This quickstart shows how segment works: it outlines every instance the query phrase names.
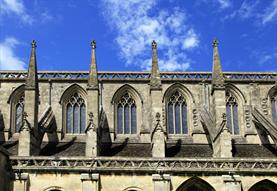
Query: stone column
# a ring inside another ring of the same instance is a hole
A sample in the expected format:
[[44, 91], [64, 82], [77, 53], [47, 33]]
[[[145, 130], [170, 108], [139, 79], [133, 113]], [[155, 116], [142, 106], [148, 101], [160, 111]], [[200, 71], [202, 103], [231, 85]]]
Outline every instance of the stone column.
[[87, 157], [96, 157], [98, 154], [99, 149], [98, 148], [98, 139], [97, 130], [95, 125], [93, 119], [94, 116], [92, 112], [89, 115], [89, 122], [88, 126], [86, 130], [86, 149], [85, 153]]
[[13, 184], [13, 190], [16, 191], [29, 191], [29, 174], [27, 173], [16, 173], [15, 176], [15, 180]]
[[152, 177], [154, 189], [154, 191], [170, 191], [171, 189], [171, 176], [168, 174], [153, 174]]
[[156, 119], [157, 123], [154, 130], [153, 130], [151, 138], [152, 146], [152, 157], [163, 158], [165, 157], [166, 146], [165, 139], [166, 141], [166, 136], [164, 131], [161, 125], [160, 124], [160, 113], [157, 113], [156, 115]]
[[99, 174], [92, 174], [86, 173], [82, 173], [81, 175], [82, 187], [82, 191], [98, 191], [99, 189]]
[[241, 191], [241, 180], [239, 175], [224, 175], [222, 176], [225, 186], [225, 191]]

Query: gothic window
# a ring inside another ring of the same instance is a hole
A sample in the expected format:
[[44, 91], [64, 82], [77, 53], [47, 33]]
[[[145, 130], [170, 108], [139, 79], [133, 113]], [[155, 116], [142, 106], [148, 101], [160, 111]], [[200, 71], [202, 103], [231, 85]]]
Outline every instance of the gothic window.
[[175, 91], [171, 96], [167, 104], [167, 125], [169, 134], [186, 134], [188, 133], [187, 114], [187, 106], [184, 97], [179, 91]]
[[72, 133], [76, 134], [83, 133], [85, 132], [86, 120], [86, 107], [84, 99], [77, 93], [76, 93], [74, 94], [73, 94], [66, 104], [66, 132], [68, 133]]
[[275, 124], [277, 124], [277, 96], [273, 97], [271, 99], [271, 107], [272, 115], [272, 119]]
[[238, 105], [236, 99], [228, 93], [227, 94], [226, 112], [227, 114], [227, 126], [232, 134], [234, 135], [238, 135], [240, 132], [239, 128], [238, 115]]
[[118, 103], [117, 106], [117, 133], [120, 134], [136, 134], [137, 132], [137, 111], [136, 104], [134, 100], [130, 95], [129, 93], [125, 93], [121, 98]]
[[14, 128], [15, 126], [15, 132], [19, 132], [19, 131], [21, 127], [23, 122], [23, 118], [24, 104], [24, 96], [22, 95], [17, 101], [15, 104], [15, 123]]
[[186, 181], [180, 186], [179, 187], [177, 190], [178, 191], [215, 191], [215, 190], [210, 184], [203, 180], [197, 177], [193, 177], [191, 178]]

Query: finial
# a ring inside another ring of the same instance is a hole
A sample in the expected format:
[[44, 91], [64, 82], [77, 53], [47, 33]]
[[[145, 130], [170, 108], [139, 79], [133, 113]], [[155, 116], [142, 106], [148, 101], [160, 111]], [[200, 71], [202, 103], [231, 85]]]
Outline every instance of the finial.
[[31, 42], [32, 48], [36, 48], [37, 47], [36, 42], [35, 40], [32, 40], [32, 44]]
[[156, 121], [159, 122], [160, 120], [161, 115], [160, 114], [158, 111], [156, 114]]
[[96, 47], [96, 41], [94, 39], [91, 43], [92, 50], [93, 49], [97, 48]]
[[216, 38], [214, 39], [212, 44], [213, 48], [216, 47], [218, 47], [219, 43], [219, 42]]
[[156, 49], [157, 48], [157, 44], [155, 40], [153, 40], [152, 43], [152, 49]]
[[94, 116], [93, 112], [91, 112], [87, 115], [89, 116], [89, 121], [92, 122], [93, 122], [93, 118]]

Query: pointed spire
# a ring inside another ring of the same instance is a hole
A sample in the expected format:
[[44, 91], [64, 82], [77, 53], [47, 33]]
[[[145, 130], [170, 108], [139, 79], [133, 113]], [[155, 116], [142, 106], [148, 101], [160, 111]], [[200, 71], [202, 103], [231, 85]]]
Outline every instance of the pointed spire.
[[219, 88], [224, 86], [224, 77], [222, 71], [220, 60], [218, 49], [218, 45], [219, 43], [217, 39], [214, 39], [213, 42], [212, 47], [213, 45], [213, 66], [212, 79], [212, 83], [213, 89], [219, 87]]
[[95, 52], [96, 46], [96, 42], [94, 39], [91, 43], [92, 50], [91, 52], [91, 56], [90, 69], [89, 73], [88, 86], [89, 88], [98, 89], [98, 80], [97, 73], [96, 56]]
[[151, 74], [150, 85], [151, 89], [160, 89], [161, 87], [160, 73], [158, 64], [157, 51], [156, 52], [157, 47], [157, 43], [153, 40], [152, 45], [152, 67]]
[[26, 88], [33, 89], [37, 88], [38, 86], [38, 82], [37, 69], [36, 52], [36, 46], [37, 48], [36, 42], [34, 39], [31, 44], [32, 48], [30, 58], [28, 71], [28, 75], [26, 81]]

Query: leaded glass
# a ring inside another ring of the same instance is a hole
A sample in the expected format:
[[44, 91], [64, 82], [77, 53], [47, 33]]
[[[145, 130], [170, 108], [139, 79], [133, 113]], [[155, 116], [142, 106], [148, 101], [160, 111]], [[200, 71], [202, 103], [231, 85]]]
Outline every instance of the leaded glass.
[[77, 93], [73, 94], [75, 95], [72, 95], [68, 102], [66, 106], [66, 127], [67, 133], [72, 133], [76, 134], [83, 133], [85, 132], [86, 122], [86, 106], [83, 98]]
[[136, 134], [137, 132], [137, 128], [136, 105], [134, 100], [130, 95], [129, 93], [125, 93], [121, 98], [118, 103], [117, 108], [117, 133], [120, 134]]
[[175, 91], [169, 99], [167, 106], [167, 125], [169, 134], [186, 134], [188, 133], [187, 118], [187, 108], [186, 103], [184, 97], [179, 91]]
[[24, 98], [25, 97], [21, 96], [16, 105], [15, 112], [16, 110], [15, 117], [15, 132], [19, 132], [19, 131], [21, 127], [23, 122], [23, 118], [24, 104]]
[[227, 97], [226, 109], [227, 117], [227, 126], [232, 134], [234, 135], [238, 135], [240, 133], [238, 115], [238, 105], [236, 99], [228, 93], [227, 93], [226, 97]]
[[272, 119], [275, 124], [277, 124], [277, 104], [276, 97], [273, 97], [271, 100], [271, 105], [272, 115]]

